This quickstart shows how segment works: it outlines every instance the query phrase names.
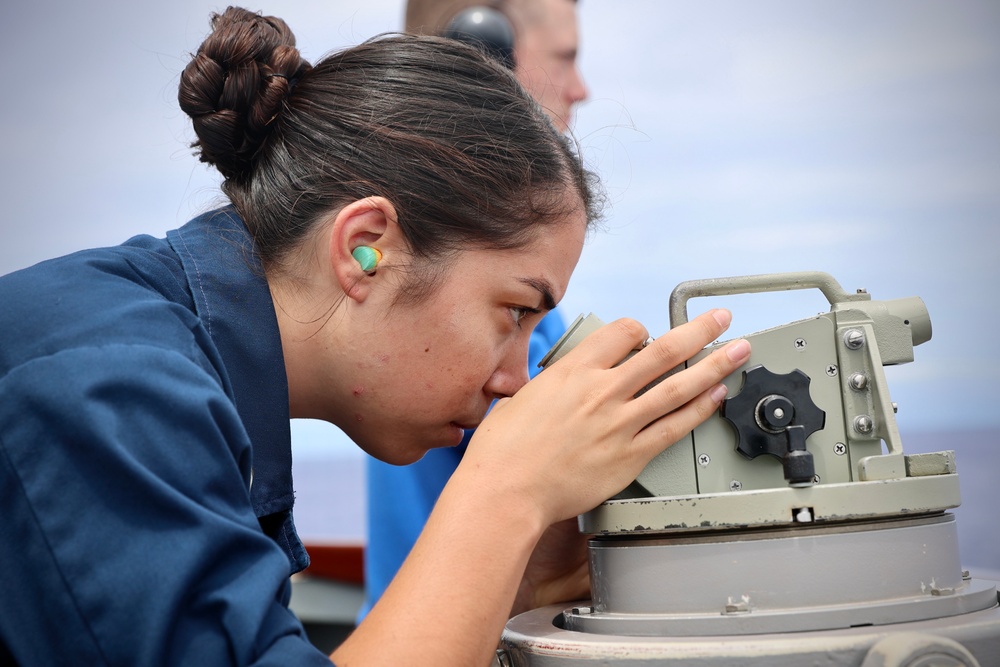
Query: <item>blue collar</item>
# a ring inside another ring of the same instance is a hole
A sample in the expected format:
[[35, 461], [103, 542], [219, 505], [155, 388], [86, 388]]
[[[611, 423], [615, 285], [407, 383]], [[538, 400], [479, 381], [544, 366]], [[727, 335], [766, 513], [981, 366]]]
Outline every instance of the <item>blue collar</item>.
[[253, 445], [253, 476], [251, 499], [255, 513], [260, 517], [291, 510], [293, 503], [288, 387], [278, 327], [269, 288], [252, 240], [239, 217], [230, 206], [201, 215], [177, 230], [167, 233], [168, 240], [180, 258], [192, 292], [197, 314], [220, 352], [239, 414]]

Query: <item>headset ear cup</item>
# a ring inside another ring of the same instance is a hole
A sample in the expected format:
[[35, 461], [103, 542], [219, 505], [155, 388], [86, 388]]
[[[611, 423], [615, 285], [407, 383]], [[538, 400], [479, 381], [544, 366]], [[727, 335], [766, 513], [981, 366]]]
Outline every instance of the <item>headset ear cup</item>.
[[483, 6], [476, 6], [464, 10], [456, 15], [444, 30], [442, 36], [475, 46], [498, 60], [508, 68], [513, 69], [515, 65], [514, 56], [514, 48], [515, 38], [513, 26], [508, 18], [499, 10]]

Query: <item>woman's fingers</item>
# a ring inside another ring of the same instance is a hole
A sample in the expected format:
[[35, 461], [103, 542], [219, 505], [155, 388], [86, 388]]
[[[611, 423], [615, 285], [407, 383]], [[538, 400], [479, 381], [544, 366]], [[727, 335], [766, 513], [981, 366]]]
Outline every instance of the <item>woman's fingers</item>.
[[634, 319], [622, 318], [602, 326], [577, 344], [575, 348], [568, 353], [579, 363], [588, 367], [606, 369], [617, 365], [631, 352], [640, 348], [649, 335], [647, 329]]
[[[670, 429], [660, 439], [660, 444], [670, 444], [710, 416], [725, 396], [725, 387], [719, 383], [746, 362], [750, 355], [750, 343], [742, 339], [728, 343], [686, 369], [673, 374], [651, 388], [632, 402], [631, 406], [639, 423], [648, 431], [656, 423], [656, 430]], [[665, 414], [670, 416], [669, 425], [664, 418]]]
[[[622, 375], [624, 380], [636, 384], [633, 393], [691, 357], [722, 334], [728, 328], [732, 314], [726, 309], [714, 309], [668, 332], [656, 340], [650, 339], [647, 329], [640, 323], [628, 318], [621, 318], [601, 327], [589, 335], [568, 353], [579, 363], [592, 368], [610, 368], [620, 364], [628, 371]], [[623, 365], [623, 361], [632, 353], [636, 353]]]
[[675, 443], [715, 413], [727, 393], [726, 386], [719, 384], [707, 390], [682, 406], [647, 425], [636, 437], [633, 442], [640, 457], [649, 458], [662, 452], [666, 447]]
[[715, 309], [706, 312], [694, 319], [667, 332], [649, 344], [622, 365], [622, 370], [626, 372], [625, 380], [630, 383], [625, 389], [635, 395], [644, 387], [660, 377], [665, 373], [683, 364], [726, 331], [731, 321], [731, 313], [724, 309]]

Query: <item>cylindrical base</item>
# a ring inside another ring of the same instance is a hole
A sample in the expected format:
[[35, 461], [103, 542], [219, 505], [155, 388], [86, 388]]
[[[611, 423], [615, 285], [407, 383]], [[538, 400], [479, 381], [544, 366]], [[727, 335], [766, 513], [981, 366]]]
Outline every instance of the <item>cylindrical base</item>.
[[[598, 538], [590, 542], [593, 600], [570, 608], [551, 607], [518, 616], [508, 623], [502, 645], [512, 667], [597, 664], [608, 665], [861, 665], [872, 650], [872, 665], [892, 665], [882, 654], [899, 657], [909, 650], [920, 660], [945, 656], [942, 666], [1000, 665], [1000, 608], [995, 583], [973, 580], [960, 570], [954, 519], [949, 513], [916, 518], [813, 526], [798, 529], [737, 531], [675, 537]], [[934, 641], [925, 645], [882, 642], [905, 633], [917, 633]], [[969, 659], [953, 656], [967, 650]]]
[[980, 586], [964, 579], [959, 559], [955, 520], [949, 513], [923, 517], [773, 530], [749, 530], [669, 538], [593, 539], [590, 544], [593, 604], [567, 612], [563, 624], [566, 629], [601, 634], [636, 636], [704, 636], [822, 630], [933, 619], [996, 606], [996, 593], [992, 586]]

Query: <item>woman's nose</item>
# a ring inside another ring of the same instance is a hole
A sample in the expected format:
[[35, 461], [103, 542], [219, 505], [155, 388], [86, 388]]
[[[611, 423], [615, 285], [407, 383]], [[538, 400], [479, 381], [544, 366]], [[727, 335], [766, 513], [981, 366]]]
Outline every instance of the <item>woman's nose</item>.
[[528, 382], [528, 352], [527, 341], [522, 345], [520, 345], [508, 355], [494, 371], [489, 380], [485, 389], [496, 398], [512, 396], [515, 392]]

